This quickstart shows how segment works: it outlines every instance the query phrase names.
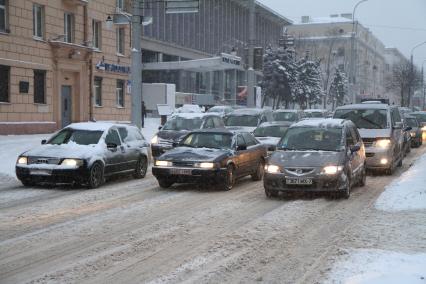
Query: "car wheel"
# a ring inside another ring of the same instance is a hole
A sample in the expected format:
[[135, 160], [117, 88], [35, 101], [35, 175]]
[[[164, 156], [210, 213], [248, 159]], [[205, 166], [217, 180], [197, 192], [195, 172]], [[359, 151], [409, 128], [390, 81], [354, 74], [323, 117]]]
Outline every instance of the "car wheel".
[[407, 152], [406, 150], [407, 154], [411, 152], [411, 148], [410, 144], [407, 143]]
[[346, 175], [347, 177], [345, 187], [342, 193], [341, 192], [341, 197], [345, 199], [348, 199], [350, 197], [351, 191], [351, 182], [350, 175], [348, 172]]
[[278, 196], [278, 192], [276, 191], [265, 188], [265, 195], [269, 198], [273, 198]]
[[104, 169], [103, 165], [99, 162], [95, 162], [92, 166], [90, 170], [90, 173], [88, 183], [88, 188], [93, 189], [98, 187], [102, 184], [104, 176]]
[[264, 173], [264, 162], [265, 161], [261, 160], [258, 165], [257, 169], [255, 173], [251, 175], [252, 180], [254, 181], [258, 181], [262, 180]]
[[235, 183], [234, 167], [232, 165], [228, 165], [227, 170], [226, 176], [223, 185], [223, 189], [226, 191], [228, 191], [232, 189]]
[[169, 188], [173, 185], [175, 181], [173, 179], [167, 178], [157, 178], [159, 185], [162, 188]]
[[134, 178], [139, 179], [144, 178], [146, 175], [148, 166], [147, 159], [144, 155], [143, 157], [142, 155], [136, 164], [136, 167], [133, 176]]
[[366, 184], [367, 176], [366, 169], [365, 165], [364, 165], [361, 175], [360, 179], [359, 184], [360, 187], [364, 187]]
[[20, 180], [23, 185], [27, 187], [30, 187], [35, 185], [36, 183], [32, 181], [25, 179], [21, 180]]

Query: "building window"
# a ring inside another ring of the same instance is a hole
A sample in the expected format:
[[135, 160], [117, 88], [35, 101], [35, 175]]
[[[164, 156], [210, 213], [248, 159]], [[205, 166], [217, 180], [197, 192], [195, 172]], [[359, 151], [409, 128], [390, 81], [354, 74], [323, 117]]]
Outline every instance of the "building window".
[[118, 28], [116, 33], [116, 43], [117, 53], [121, 55], [124, 55], [125, 37], [125, 28]]
[[8, 32], [7, 30], [8, 12], [8, 7], [7, 9], [8, 4], [8, 0], [0, 0], [0, 32]]
[[92, 30], [93, 28], [92, 35], [93, 36], [92, 41], [93, 47], [97, 49], [101, 49], [101, 29], [102, 31], [101, 21], [92, 20]]
[[341, 57], [345, 55], [345, 48], [343, 47], [339, 47], [337, 51], [337, 55]]
[[64, 41], [68, 43], [73, 43], [74, 41], [74, 15], [71, 13], [65, 13], [64, 16]]
[[34, 103], [44, 104], [46, 103], [45, 90], [46, 75], [46, 71], [42, 70], [34, 70]]
[[124, 0], [116, 0], [116, 10], [119, 11], [124, 11]]
[[10, 102], [9, 97], [9, 93], [10, 75], [10, 67], [8, 66], [0, 65], [0, 102]]
[[94, 80], [94, 85], [95, 101], [95, 105], [98, 106], [102, 106], [102, 78], [100, 77], [95, 77]]
[[116, 102], [118, 107], [124, 107], [124, 81], [122, 80], [117, 80], [116, 89]]
[[33, 35], [34, 37], [42, 39], [44, 36], [44, 8], [42, 5], [34, 4], [33, 5]]

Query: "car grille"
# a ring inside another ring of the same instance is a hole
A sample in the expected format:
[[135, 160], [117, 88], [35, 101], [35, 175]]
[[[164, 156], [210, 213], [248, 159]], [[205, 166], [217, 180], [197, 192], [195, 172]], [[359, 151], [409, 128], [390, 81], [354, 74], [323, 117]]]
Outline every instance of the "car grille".
[[366, 157], [370, 157], [368, 158], [373, 157], [375, 156], [375, 153], [366, 153]]
[[177, 161], [173, 162], [173, 166], [182, 167], [194, 167], [194, 162], [192, 162], [180, 161], [176, 162]]
[[50, 164], [57, 165], [60, 163], [60, 159], [58, 158], [39, 157], [28, 157], [28, 164]]
[[158, 143], [160, 145], [164, 147], [172, 147], [173, 143], [173, 141], [172, 140], [168, 140], [159, 138]]
[[314, 168], [287, 168], [285, 169], [288, 173], [293, 174], [298, 176], [305, 175], [312, 173], [314, 170]]
[[374, 138], [364, 138], [362, 139], [365, 147], [372, 147], [376, 139]]

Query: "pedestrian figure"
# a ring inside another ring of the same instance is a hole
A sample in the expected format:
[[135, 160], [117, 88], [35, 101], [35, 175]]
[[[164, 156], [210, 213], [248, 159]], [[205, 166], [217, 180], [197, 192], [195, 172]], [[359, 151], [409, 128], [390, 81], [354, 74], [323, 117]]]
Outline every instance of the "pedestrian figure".
[[146, 109], [146, 107], [144, 101], [142, 101], [142, 106], [141, 110], [142, 116], [142, 128], [144, 128], [144, 121], [147, 116]]

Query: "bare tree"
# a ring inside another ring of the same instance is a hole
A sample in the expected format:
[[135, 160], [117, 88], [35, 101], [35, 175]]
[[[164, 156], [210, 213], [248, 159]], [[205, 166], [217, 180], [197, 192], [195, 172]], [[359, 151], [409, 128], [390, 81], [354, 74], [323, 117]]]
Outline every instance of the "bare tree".
[[411, 73], [411, 66], [409, 62], [401, 62], [392, 66], [392, 72], [386, 79], [386, 88], [389, 90], [394, 89], [399, 91], [400, 97], [400, 102], [401, 106], [410, 106], [411, 100], [411, 96], [407, 90], [411, 87], [414, 91], [420, 84], [421, 80], [421, 76], [419, 71], [415, 67]]

